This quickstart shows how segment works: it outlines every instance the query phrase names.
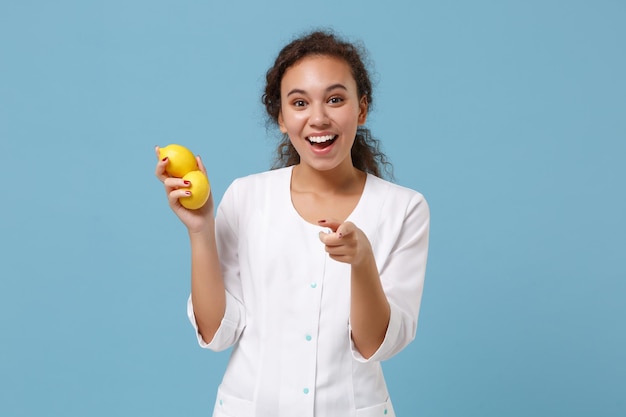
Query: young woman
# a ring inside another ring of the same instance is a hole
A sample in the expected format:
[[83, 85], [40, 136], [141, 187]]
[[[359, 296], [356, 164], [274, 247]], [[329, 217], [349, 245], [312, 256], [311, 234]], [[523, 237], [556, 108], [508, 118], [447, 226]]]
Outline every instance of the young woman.
[[213, 416], [218, 417], [286, 417], [395, 416], [379, 363], [397, 353], [414, 339], [423, 287], [428, 248], [429, 208], [422, 194], [379, 178], [387, 161], [364, 125], [372, 102], [372, 86], [359, 49], [327, 32], [313, 32], [284, 46], [267, 74], [263, 99], [268, 115], [284, 135], [284, 141], [279, 145], [276, 169], [235, 180], [225, 193], [214, 218], [213, 198], [201, 210], [185, 210], [177, 200], [186, 193], [184, 181], [166, 175], [167, 160], [157, 162], [156, 175], [164, 183], [170, 206], [188, 229], [192, 254], [191, 291], [187, 310], [201, 346], [218, 351], [234, 346], [218, 395]]

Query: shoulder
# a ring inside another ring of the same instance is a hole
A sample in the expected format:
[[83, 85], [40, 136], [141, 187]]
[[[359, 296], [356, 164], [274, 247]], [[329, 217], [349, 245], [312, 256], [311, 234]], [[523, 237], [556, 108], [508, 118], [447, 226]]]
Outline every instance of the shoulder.
[[414, 229], [419, 230], [430, 223], [430, 208], [423, 194], [415, 190], [369, 174], [368, 179], [368, 192], [364, 202], [367, 207], [368, 217], [376, 224], [376, 228], [386, 230], [391, 234], [398, 233], [402, 230]]
[[288, 213], [290, 207], [289, 185], [291, 176], [289, 167], [281, 169], [266, 171], [249, 175], [235, 179], [226, 190], [217, 209], [217, 215], [226, 218], [233, 230], [239, 230], [246, 227], [259, 227], [272, 219], [280, 218], [283, 214]]
[[264, 187], [271, 186], [277, 183], [279, 183], [286, 178], [290, 178], [291, 167], [287, 167], [253, 174], [238, 178], [233, 181], [230, 188], [245, 189], [252, 190], [258, 187]]
[[413, 189], [400, 185], [370, 174], [367, 176], [368, 186], [372, 192], [374, 194], [388, 203], [387, 206], [400, 206], [415, 205], [419, 204], [427, 206], [426, 199], [423, 194]]
[[282, 169], [271, 170], [253, 174], [237, 178], [228, 186], [222, 198], [220, 205], [231, 208], [235, 208], [239, 211], [251, 210], [255, 207], [262, 201], [266, 201], [268, 197], [281, 195], [284, 191], [285, 187], [289, 186], [291, 168], [280, 168]]

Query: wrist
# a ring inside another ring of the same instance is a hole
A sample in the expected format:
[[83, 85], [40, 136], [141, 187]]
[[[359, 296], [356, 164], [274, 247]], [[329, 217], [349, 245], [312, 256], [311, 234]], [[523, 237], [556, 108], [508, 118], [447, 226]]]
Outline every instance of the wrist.
[[214, 239], [215, 235], [215, 224], [213, 219], [200, 227], [194, 228], [188, 228], [188, 235], [191, 241], [201, 240]]
[[358, 278], [369, 277], [378, 277], [378, 270], [374, 256], [372, 252], [368, 251], [367, 253], [362, 256], [359, 260], [351, 265], [353, 274], [353, 276]]

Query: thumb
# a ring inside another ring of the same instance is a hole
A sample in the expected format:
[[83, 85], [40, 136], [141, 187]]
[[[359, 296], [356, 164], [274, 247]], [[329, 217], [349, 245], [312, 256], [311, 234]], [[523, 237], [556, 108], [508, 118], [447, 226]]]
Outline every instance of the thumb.
[[351, 222], [345, 222], [341, 224], [340, 224], [336, 230], [337, 233], [339, 238], [342, 238], [351, 234], [356, 230], [356, 226]]
[[198, 155], [196, 155], [196, 160], [199, 170], [209, 177], [208, 176], [206, 169], [200, 156]]

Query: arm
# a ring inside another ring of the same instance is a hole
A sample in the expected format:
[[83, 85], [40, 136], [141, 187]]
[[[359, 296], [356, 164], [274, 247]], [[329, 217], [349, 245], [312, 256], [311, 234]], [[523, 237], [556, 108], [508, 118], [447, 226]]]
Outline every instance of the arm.
[[[191, 291], [195, 317], [198, 327], [198, 331], [205, 341], [211, 341], [220, 324], [225, 312], [226, 298], [224, 284], [217, 249], [215, 230], [215, 221], [213, 216], [214, 206], [212, 193], [204, 206], [196, 210], [188, 210], [180, 204], [179, 199], [189, 192], [184, 188], [188, 185], [181, 179], [168, 176], [164, 169], [168, 163], [167, 159], [158, 161], [155, 173], [157, 177], [163, 182], [170, 207], [187, 228], [189, 234], [191, 249]], [[201, 159], [197, 157], [199, 167], [206, 175], [206, 170], [202, 163]], [[159, 151], [157, 147], [155, 150], [158, 157]]]
[[356, 347], [364, 358], [369, 358], [376, 352], [384, 340], [390, 317], [390, 306], [382, 286], [376, 263], [370, 243], [364, 233], [351, 222], [346, 222], [340, 225], [332, 222], [319, 222], [324, 226], [329, 227], [336, 232], [331, 234], [321, 233], [320, 238], [325, 245], [330, 257], [338, 261], [351, 264], [351, 293], [350, 318], [352, 339]]
[[189, 231], [191, 250], [191, 298], [194, 309], [194, 313], [199, 333], [205, 342], [211, 341], [220, 325], [225, 312], [226, 300], [224, 281], [222, 277], [216, 244], [214, 223], [212, 221], [206, 232], [201, 231], [197, 232]]
[[390, 319], [390, 306], [383, 289], [371, 247], [362, 263], [351, 265], [351, 294], [350, 317], [352, 339], [356, 348], [365, 359], [369, 358], [378, 350], [384, 339]]
[[351, 264], [351, 305], [350, 314], [351, 336], [355, 358], [360, 361], [374, 360], [378, 361], [387, 359], [403, 349], [415, 336], [422, 294], [427, 259], [430, 217], [428, 205], [422, 195], [414, 194], [410, 201], [400, 204], [394, 201], [389, 203], [397, 207], [405, 206], [403, 214], [387, 215], [378, 226], [386, 237], [381, 242], [381, 234], [377, 239], [377, 255], [380, 259], [375, 258], [371, 245], [365, 233], [349, 222], [341, 224], [321, 221], [320, 225], [331, 228], [334, 232], [329, 234], [321, 233], [320, 238], [326, 245], [326, 250], [334, 260]]

